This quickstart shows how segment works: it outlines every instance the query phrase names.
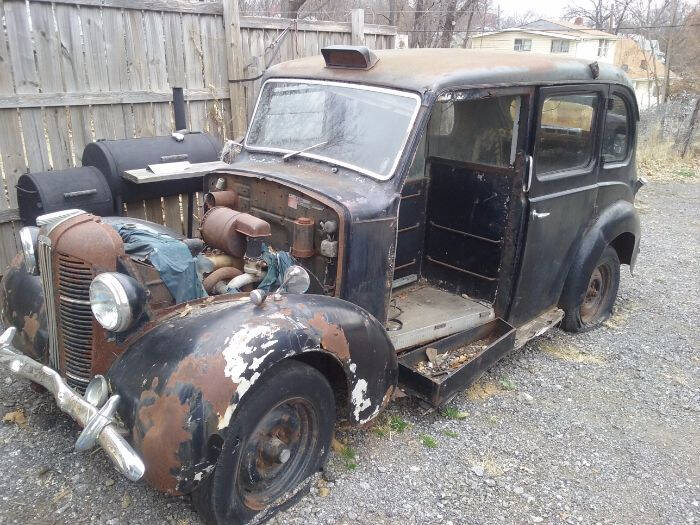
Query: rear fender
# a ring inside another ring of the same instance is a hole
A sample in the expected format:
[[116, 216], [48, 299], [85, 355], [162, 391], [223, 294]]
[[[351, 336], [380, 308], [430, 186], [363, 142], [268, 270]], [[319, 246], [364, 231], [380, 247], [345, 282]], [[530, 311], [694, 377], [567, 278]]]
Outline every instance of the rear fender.
[[[640, 225], [638, 216], [633, 204], [627, 201], [619, 200], [607, 207], [585, 234], [570, 267], [563, 293], [576, 293], [576, 288], [570, 281], [574, 279], [579, 275], [589, 275], [605, 248], [621, 235], [630, 233], [634, 238], [634, 244], [629, 262], [632, 273], [639, 250]], [[570, 302], [563, 294], [560, 303], [565, 304]]]
[[363, 309], [340, 299], [313, 295], [285, 295], [279, 301], [271, 297], [260, 306], [253, 305], [245, 295], [239, 294], [219, 300], [208, 299], [184, 304], [135, 341], [115, 362], [108, 374], [111, 389], [124, 399], [121, 415], [132, 431], [134, 444], [140, 451], [146, 465], [146, 477], [156, 488], [173, 493], [188, 493], [214, 468], [218, 446], [225, 437], [225, 430], [244, 396], [270, 367], [285, 359], [317, 352], [324, 353], [340, 365], [344, 372], [347, 403], [345, 410], [350, 423], [362, 424], [376, 416], [389, 400], [397, 379], [397, 364], [395, 352], [381, 324]]

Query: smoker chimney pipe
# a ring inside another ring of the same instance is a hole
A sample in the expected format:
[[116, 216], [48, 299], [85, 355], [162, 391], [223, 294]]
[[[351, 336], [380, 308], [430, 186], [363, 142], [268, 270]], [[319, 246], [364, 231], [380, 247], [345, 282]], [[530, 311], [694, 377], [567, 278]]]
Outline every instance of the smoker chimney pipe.
[[182, 87], [173, 87], [173, 109], [175, 125], [175, 131], [187, 130], [186, 112], [185, 114], [186, 108], [184, 98], [184, 91]]

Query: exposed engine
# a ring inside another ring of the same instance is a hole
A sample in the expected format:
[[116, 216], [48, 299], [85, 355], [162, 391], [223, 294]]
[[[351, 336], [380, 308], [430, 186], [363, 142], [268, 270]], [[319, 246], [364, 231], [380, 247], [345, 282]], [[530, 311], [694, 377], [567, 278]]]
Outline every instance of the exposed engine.
[[337, 280], [338, 240], [339, 218], [335, 210], [305, 194], [273, 182], [227, 174], [219, 177], [209, 176], [208, 186], [213, 190], [205, 195], [205, 211], [200, 228], [201, 237], [205, 244], [203, 255], [211, 264], [211, 271], [204, 276], [203, 282], [205, 290], [212, 295], [248, 290], [258, 287], [268, 290], [271, 284], [278, 283], [285, 268], [292, 264], [302, 264], [314, 277], [316, 293], [334, 294]]

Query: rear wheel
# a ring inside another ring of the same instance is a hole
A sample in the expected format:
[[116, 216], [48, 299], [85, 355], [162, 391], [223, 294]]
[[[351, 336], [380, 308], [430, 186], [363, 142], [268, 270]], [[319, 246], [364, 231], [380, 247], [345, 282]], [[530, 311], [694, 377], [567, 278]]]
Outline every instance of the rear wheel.
[[569, 280], [566, 287], [574, 287], [570, 290], [565, 290], [561, 297], [565, 298], [562, 305], [565, 315], [562, 323], [565, 330], [572, 332], [582, 332], [597, 327], [610, 317], [617, 294], [620, 278], [620, 262], [616, 251], [611, 246], [607, 246], [593, 268], [586, 275], [582, 272]]
[[193, 497], [193, 503], [207, 523], [232, 524], [246, 523], [262, 510], [293, 503], [289, 493], [308, 477], [319, 470], [326, 459], [332, 437], [335, 418], [335, 403], [332, 389], [325, 377], [315, 369], [298, 361], [288, 360], [280, 363], [265, 374], [247, 395], [230, 424], [215, 470], [197, 489]]

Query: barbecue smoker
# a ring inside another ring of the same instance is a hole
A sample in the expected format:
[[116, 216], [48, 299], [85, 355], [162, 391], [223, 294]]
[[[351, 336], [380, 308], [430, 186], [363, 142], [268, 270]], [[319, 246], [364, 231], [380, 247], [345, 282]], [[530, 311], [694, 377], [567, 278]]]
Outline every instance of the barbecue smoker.
[[633, 200], [642, 183], [635, 170], [636, 102], [625, 73], [611, 66], [543, 56], [447, 49], [371, 51], [364, 47], [330, 47], [319, 56], [281, 64], [268, 71], [240, 154], [227, 166], [204, 176], [205, 209], [199, 239], [186, 239], [158, 225], [127, 218], [102, 216], [75, 209], [38, 216], [37, 227], [22, 229], [23, 250], [0, 283], [2, 322], [7, 328], [0, 342], [0, 360], [14, 373], [40, 383], [55, 395], [58, 405], [84, 427], [75, 447], [84, 451], [99, 443], [122, 473], [173, 494], [188, 494], [207, 523], [243, 523], [268, 516], [298, 498], [326, 459], [337, 418], [356, 426], [369, 422], [389, 403], [396, 388], [438, 407], [463, 390], [499, 358], [559, 323], [571, 333], [595, 328], [609, 316], [616, 296], [621, 264], [635, 265], [640, 233]]

